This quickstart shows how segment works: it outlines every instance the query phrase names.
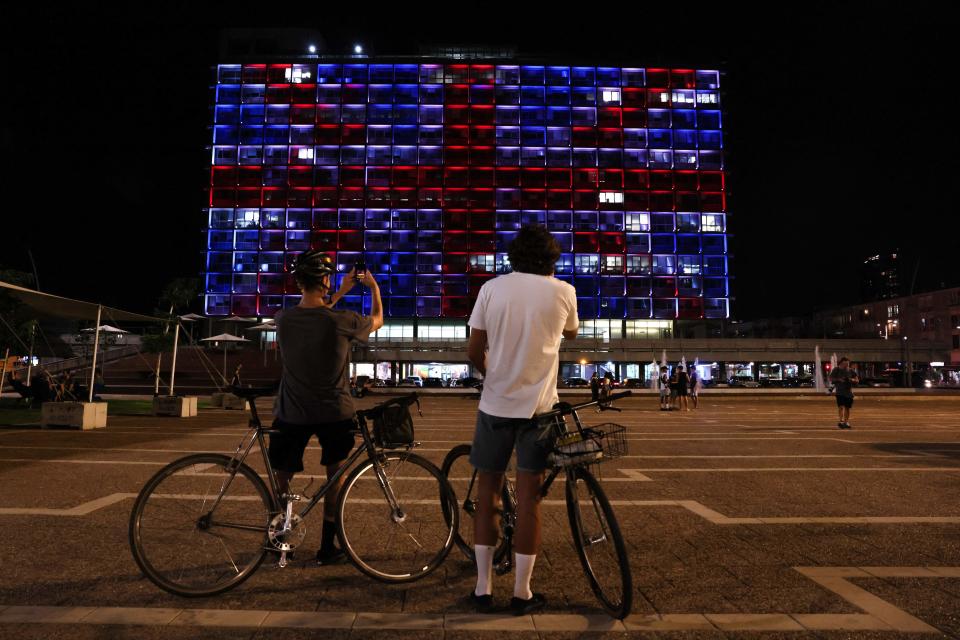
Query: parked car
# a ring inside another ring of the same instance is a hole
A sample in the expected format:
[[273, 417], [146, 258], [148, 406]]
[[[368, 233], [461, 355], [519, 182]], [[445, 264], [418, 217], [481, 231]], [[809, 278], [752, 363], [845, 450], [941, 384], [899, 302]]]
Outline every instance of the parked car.
[[397, 386], [400, 387], [423, 387], [423, 380], [418, 376], [409, 376], [402, 379]]
[[435, 377], [428, 377], [422, 380], [422, 386], [426, 388], [443, 388], [447, 386], [447, 382], [441, 378]]
[[766, 388], [781, 388], [785, 386], [783, 381], [778, 379], [762, 379], [758, 384], [759, 387]]
[[756, 381], [751, 378], [742, 376], [740, 377], [735, 377], [731, 378], [730, 383], [730, 387], [753, 388], [760, 388], [760, 383]]
[[471, 376], [467, 376], [462, 378], [456, 379], [450, 381], [450, 386], [455, 386], [459, 388], [474, 388], [477, 384], [482, 382], [482, 379]]
[[586, 379], [582, 378], [569, 378], [564, 381], [565, 386], [569, 388], [584, 387], [589, 387], [590, 383]]
[[627, 388], [627, 389], [644, 388], [647, 386], [646, 381], [642, 379], [638, 378], [628, 378], [624, 380], [622, 387]]
[[876, 377], [867, 377], [860, 380], [859, 386], [878, 388], [888, 388], [892, 386], [890, 381], [888, 378]]

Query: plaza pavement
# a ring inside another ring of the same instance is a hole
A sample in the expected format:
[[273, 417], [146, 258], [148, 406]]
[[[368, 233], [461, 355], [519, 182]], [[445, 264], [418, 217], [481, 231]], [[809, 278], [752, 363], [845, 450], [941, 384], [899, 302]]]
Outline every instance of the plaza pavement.
[[[603, 480], [627, 540], [635, 585], [634, 614], [621, 623], [604, 616], [588, 587], [571, 544], [561, 484], [555, 486], [544, 505], [544, 546], [536, 565], [534, 588], [547, 594], [548, 606], [541, 616], [474, 615], [464, 598], [474, 583], [474, 569], [455, 548], [438, 572], [410, 586], [387, 586], [371, 581], [349, 565], [319, 568], [306, 561], [319, 542], [320, 511], [310, 515], [305, 551], [283, 571], [267, 563], [244, 585], [219, 597], [186, 600], [163, 592], [140, 575], [127, 546], [127, 520], [136, 492], [162, 465], [190, 452], [231, 452], [245, 431], [246, 414], [210, 409], [191, 419], [110, 416], [108, 429], [84, 432], [15, 427], [0, 430], [0, 638], [306, 638], [381, 638], [488, 638], [506, 631], [518, 639], [593, 637], [911, 637], [960, 636], [960, 397], [862, 397], [853, 408], [853, 430], [837, 430], [832, 398], [705, 397], [699, 411], [661, 413], [653, 396], [619, 401], [623, 413], [582, 414], [588, 424], [611, 421], [628, 426], [629, 456], [603, 464]], [[421, 453], [439, 464], [447, 450], [471, 439], [476, 399], [426, 396], [416, 424]], [[513, 574], [495, 578], [495, 596], [504, 607], [512, 591]], [[316, 448], [307, 454], [306, 475], [321, 473]]]

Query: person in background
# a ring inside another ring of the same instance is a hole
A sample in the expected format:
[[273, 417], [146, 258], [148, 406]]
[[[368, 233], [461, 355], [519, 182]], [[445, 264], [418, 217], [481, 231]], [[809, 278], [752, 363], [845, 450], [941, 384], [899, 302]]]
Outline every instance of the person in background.
[[670, 401], [670, 379], [668, 373], [668, 368], [665, 366], [661, 366], [658, 382], [660, 402], [660, 411], [667, 411], [671, 410]]
[[702, 386], [700, 377], [695, 367], [691, 368], [689, 376], [690, 380], [690, 399], [692, 402], [694, 409], [698, 408], [699, 393]]
[[597, 371], [595, 371], [591, 377], [590, 382], [591, 395], [592, 401], [597, 401], [599, 397], [599, 394], [601, 382]]
[[850, 360], [846, 357], [842, 357], [835, 368], [830, 374], [830, 380], [834, 388], [838, 410], [838, 428], [845, 429], [850, 429], [849, 418], [854, 399], [853, 385], [858, 384], [860, 379], [856, 371], [850, 368]]
[[675, 388], [677, 408], [680, 410], [690, 411], [688, 400], [689, 386], [689, 377], [682, 365], [678, 365], [675, 374]]

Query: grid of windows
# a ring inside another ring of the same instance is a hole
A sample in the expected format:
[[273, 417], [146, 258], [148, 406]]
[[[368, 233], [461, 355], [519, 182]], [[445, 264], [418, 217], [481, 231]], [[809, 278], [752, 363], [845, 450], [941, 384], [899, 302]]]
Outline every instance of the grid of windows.
[[[372, 62], [221, 65], [216, 70], [207, 233], [206, 310], [210, 315], [268, 315], [299, 300], [288, 270], [292, 258], [309, 247], [329, 252], [343, 276], [362, 256], [381, 284], [386, 313], [391, 317], [466, 317], [483, 282], [511, 269], [505, 250], [522, 224], [544, 224], [564, 250], [555, 272], [577, 289], [580, 318], [720, 318], [728, 316], [728, 272], [723, 154], [718, 71], [705, 70], [470, 64], [391, 64]], [[340, 304], [358, 311], [370, 301], [354, 294]]]

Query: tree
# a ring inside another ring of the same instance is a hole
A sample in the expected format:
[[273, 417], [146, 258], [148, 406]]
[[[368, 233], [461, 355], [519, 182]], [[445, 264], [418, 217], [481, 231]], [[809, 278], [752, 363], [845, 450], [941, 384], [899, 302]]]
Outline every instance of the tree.
[[[0, 358], [8, 346], [13, 353], [26, 353], [27, 349], [24, 345], [29, 345], [36, 320], [30, 317], [28, 308], [16, 298], [4, 290], [0, 290], [0, 316], [3, 320], [0, 324]], [[0, 281], [32, 289], [34, 285], [34, 278], [32, 274], [15, 270], [0, 268]]]
[[169, 316], [182, 310], [188, 309], [191, 304], [199, 297], [202, 289], [201, 280], [195, 278], [177, 278], [169, 282], [163, 289], [159, 301], [162, 307], [169, 307]]

